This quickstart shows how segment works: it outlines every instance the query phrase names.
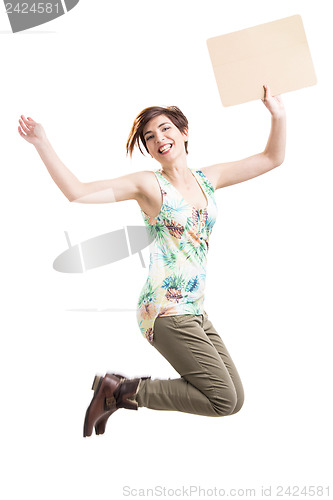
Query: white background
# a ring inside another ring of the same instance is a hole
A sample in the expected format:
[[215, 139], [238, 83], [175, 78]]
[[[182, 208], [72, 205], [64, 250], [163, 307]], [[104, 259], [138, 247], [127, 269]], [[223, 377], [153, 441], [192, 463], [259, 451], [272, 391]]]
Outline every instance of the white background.
[[[331, 0], [307, 1], [171, 0], [167, 2], [127, 0], [123, 2], [82, 0], [68, 15], [29, 31], [13, 35], [3, 9], [0, 17], [1, 71], [1, 274], [2, 291], [1, 338], [1, 452], [4, 456], [3, 499], [60, 499], [123, 498], [123, 487], [138, 488], [197, 486], [204, 488], [256, 488], [259, 497], [262, 487], [329, 485], [331, 445], [332, 249], [332, 55]], [[205, 39], [296, 14], [302, 17], [319, 84], [284, 95], [288, 128], [286, 159], [282, 166], [261, 177], [216, 192], [219, 215], [211, 240], [205, 310], [224, 340], [238, 368], [245, 388], [246, 400], [242, 411], [233, 417], [213, 418], [144, 409], [135, 412], [120, 410], [109, 420], [106, 435], [82, 439], [83, 416], [92, 396], [90, 388], [95, 372], [119, 371], [129, 376], [150, 375], [154, 378], [176, 377], [176, 372], [141, 335], [135, 317], [136, 300], [148, 273], [136, 256], [82, 275], [60, 274], [52, 269], [53, 259], [67, 247], [64, 232], [68, 230], [72, 243], [131, 224], [143, 224], [136, 202], [92, 206], [70, 204], [53, 183], [33, 147], [21, 139], [17, 132], [19, 114], [26, 114], [41, 122], [62, 160], [83, 181], [114, 177], [135, 171], [157, 168], [157, 164], [135, 153], [133, 161], [125, 157], [125, 144], [133, 119], [142, 108], [151, 105], [178, 105], [190, 120], [189, 166], [197, 168], [214, 163], [240, 159], [263, 151], [269, 134], [270, 114], [260, 100], [224, 109], [220, 101]]]

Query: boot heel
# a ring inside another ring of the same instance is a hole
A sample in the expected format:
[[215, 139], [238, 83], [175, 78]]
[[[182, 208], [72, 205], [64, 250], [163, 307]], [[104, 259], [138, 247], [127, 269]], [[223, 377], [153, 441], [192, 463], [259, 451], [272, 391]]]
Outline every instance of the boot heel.
[[97, 391], [101, 383], [103, 378], [102, 376], [98, 376], [96, 375], [93, 382], [92, 389], [94, 392], [98, 392]]

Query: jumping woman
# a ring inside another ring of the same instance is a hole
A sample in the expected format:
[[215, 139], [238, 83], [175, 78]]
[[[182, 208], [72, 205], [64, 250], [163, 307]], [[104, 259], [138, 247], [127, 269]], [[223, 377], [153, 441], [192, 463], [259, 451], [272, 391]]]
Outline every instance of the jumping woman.
[[138, 203], [146, 226], [151, 236], [149, 274], [138, 299], [137, 310], [138, 325], [146, 340], [165, 357], [179, 374], [180, 378], [163, 380], [148, 377], [129, 379], [120, 374], [108, 373], [104, 376], [96, 376], [93, 383], [94, 395], [85, 415], [83, 436], [91, 436], [94, 427], [96, 434], [103, 434], [109, 417], [119, 408], [137, 409], [143, 407], [159, 410], [172, 410], [208, 416], [224, 416], [234, 414], [241, 409], [244, 398], [242, 383], [230, 355], [204, 309], [204, 297], [207, 255], [210, 235], [216, 219], [217, 209], [214, 195], [215, 190], [251, 179], [267, 172], [280, 165], [284, 160], [286, 136], [286, 120], [284, 107], [280, 96], [272, 97], [268, 86], [264, 84], [265, 94], [263, 102], [271, 114], [271, 131], [264, 151], [242, 160], [203, 167], [199, 170], [192, 170], [187, 166], [188, 143], [188, 120], [177, 107], [150, 107], [143, 110], [134, 121], [127, 143], [127, 151], [131, 156], [136, 145], [143, 154], [143, 147], [159, 164], [160, 168], [154, 171], [142, 171], [112, 179], [85, 183], [79, 181], [58, 157], [47, 138], [42, 126], [31, 118], [20, 117], [18, 130], [21, 136], [35, 147], [55, 183], [69, 200], [84, 203], [108, 203], [134, 199]]

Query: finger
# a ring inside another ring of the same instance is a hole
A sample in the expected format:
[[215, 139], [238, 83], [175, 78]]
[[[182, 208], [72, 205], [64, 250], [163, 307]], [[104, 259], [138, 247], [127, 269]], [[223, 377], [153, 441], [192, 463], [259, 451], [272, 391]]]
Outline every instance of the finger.
[[28, 118], [28, 119], [23, 116], [25, 115], [21, 115], [21, 119], [24, 121], [25, 125], [30, 126], [34, 125], [36, 123], [33, 120]]
[[29, 133], [31, 131], [28, 128], [21, 119], [19, 119], [19, 123], [21, 127], [21, 128], [25, 133]]
[[20, 135], [24, 138], [26, 138], [26, 136], [22, 130], [20, 126], [18, 126], [18, 131]]
[[20, 119], [19, 118], [19, 122], [23, 131], [28, 134], [29, 133], [32, 131], [24, 124], [24, 122]]
[[263, 86], [265, 90], [265, 94], [264, 99], [267, 100], [271, 98], [271, 94], [270, 87], [266, 84], [264, 85]]
[[24, 131], [29, 132], [33, 132], [34, 128], [34, 125], [26, 125], [26, 123], [21, 119], [19, 119], [19, 121], [21, 125], [24, 130]]
[[261, 99], [264, 104], [266, 104], [266, 101], [265, 103], [266, 99], [266, 94], [267, 96], [266, 92], [266, 88], [264, 84], [263, 86], [264, 90], [264, 95], [263, 99]]

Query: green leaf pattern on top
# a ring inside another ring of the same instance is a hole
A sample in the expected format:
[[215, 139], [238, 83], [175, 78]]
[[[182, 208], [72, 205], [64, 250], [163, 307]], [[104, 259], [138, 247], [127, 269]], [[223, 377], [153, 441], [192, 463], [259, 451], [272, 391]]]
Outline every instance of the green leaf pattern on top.
[[157, 316], [170, 316], [184, 314], [202, 314], [203, 310], [207, 254], [209, 246], [209, 237], [216, 220], [217, 210], [213, 187], [207, 177], [199, 170], [191, 171], [205, 193], [208, 201], [207, 207], [201, 210], [196, 209], [188, 204], [177, 190], [164, 177], [160, 171], [154, 172], [160, 185], [163, 201], [160, 213], [153, 219], [141, 211], [146, 225], [153, 239], [150, 250], [150, 257], [149, 274], [141, 292], [137, 305], [137, 320], [141, 332], [149, 342], [153, 342], [154, 322]]

